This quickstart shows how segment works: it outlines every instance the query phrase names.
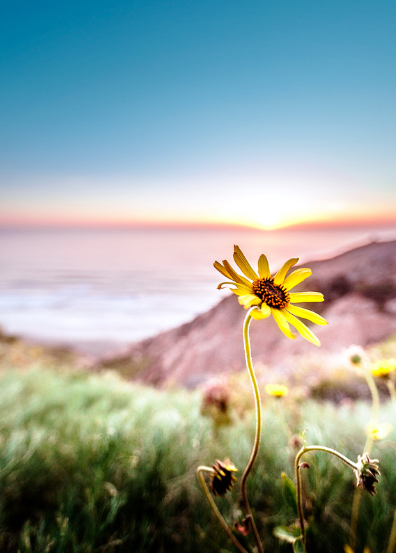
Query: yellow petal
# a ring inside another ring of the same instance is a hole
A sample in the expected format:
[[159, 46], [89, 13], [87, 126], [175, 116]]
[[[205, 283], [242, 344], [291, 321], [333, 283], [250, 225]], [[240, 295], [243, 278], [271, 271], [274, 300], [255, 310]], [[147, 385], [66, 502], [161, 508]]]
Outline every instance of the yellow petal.
[[301, 268], [294, 271], [284, 280], [283, 285], [287, 290], [291, 290], [293, 288], [298, 284], [310, 276], [311, 276], [312, 272], [311, 269], [305, 268]]
[[299, 259], [297, 258], [292, 258], [288, 260], [276, 274], [274, 278], [274, 283], [279, 285], [283, 283], [285, 279], [287, 273], [290, 268], [297, 263]]
[[262, 313], [260, 309], [255, 309], [251, 311], [251, 315], [253, 319], [257, 320], [261, 320], [265, 318], [265, 317]]
[[261, 311], [263, 316], [263, 318], [265, 318], [271, 315], [271, 309], [267, 304], [263, 303], [261, 307]]
[[262, 300], [255, 295], [251, 294], [247, 294], [249, 295], [239, 296], [238, 299], [239, 303], [245, 307], [250, 307], [254, 305], [258, 305]]
[[285, 317], [282, 312], [276, 309], [272, 309], [272, 314], [281, 331], [288, 337], [291, 339], [295, 339], [295, 335], [291, 332], [290, 327]]
[[318, 292], [297, 292], [289, 294], [290, 302], [291, 303], [317, 302], [321, 302], [324, 301], [323, 294], [322, 294]]
[[217, 287], [217, 289], [221, 290], [222, 289], [224, 288], [222, 287], [229, 286], [236, 286], [236, 284], [235, 282], [231, 282], [225, 281], [227, 282], [221, 282]]
[[217, 261], [215, 261], [213, 265], [221, 274], [227, 278], [232, 279], [232, 277], [227, 271], [223, 265]]
[[[235, 289], [231, 289], [231, 291], [235, 294], [239, 296], [243, 296], [250, 295], [252, 292], [252, 290], [247, 288], [247, 287], [237, 284], [237, 288]], [[236, 284], [234, 283], [233, 283], [234, 285]]]
[[286, 308], [287, 311], [298, 317], [304, 318], [309, 320], [319, 325], [328, 325], [327, 321], [322, 317], [316, 313], [310, 310], [300, 307], [289, 304]]
[[251, 282], [234, 271], [234, 270], [230, 264], [225, 260], [223, 260], [224, 267], [231, 277], [231, 279], [238, 283], [239, 283], [243, 284], [247, 286], [251, 286]]
[[283, 310], [282, 313], [289, 323], [293, 325], [300, 334], [306, 339], [319, 347], [320, 342], [313, 332], [303, 323], [301, 321], [285, 310]]
[[259, 278], [258, 276], [251, 266], [243, 253], [239, 247], [236, 244], [234, 247], [234, 253], [233, 255], [235, 262], [244, 274], [246, 276], [252, 280], [258, 280]]
[[267, 258], [264, 254], [261, 254], [258, 261], [258, 269], [260, 278], [270, 278], [270, 273], [269, 264]]

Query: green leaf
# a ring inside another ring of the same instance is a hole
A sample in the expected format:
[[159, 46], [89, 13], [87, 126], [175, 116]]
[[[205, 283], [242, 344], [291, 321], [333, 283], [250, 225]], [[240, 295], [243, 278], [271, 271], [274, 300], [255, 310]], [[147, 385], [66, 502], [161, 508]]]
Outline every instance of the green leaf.
[[283, 491], [285, 499], [288, 505], [292, 508], [294, 513], [297, 515], [297, 498], [296, 489], [295, 485], [289, 477], [283, 472], [282, 475], [282, 479]]
[[283, 526], [279, 526], [274, 528], [273, 532], [274, 536], [283, 541], [290, 543], [294, 543], [298, 539], [299, 539], [301, 534], [300, 529], [296, 526], [288, 526], [290, 527]]
[[303, 541], [301, 537], [300, 537], [294, 541], [293, 544], [293, 552], [296, 553], [306, 553], [306, 550]]

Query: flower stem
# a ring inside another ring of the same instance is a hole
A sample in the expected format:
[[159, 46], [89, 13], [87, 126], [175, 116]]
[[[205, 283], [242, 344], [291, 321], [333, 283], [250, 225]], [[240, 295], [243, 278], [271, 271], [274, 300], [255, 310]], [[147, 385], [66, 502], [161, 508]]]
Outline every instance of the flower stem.
[[248, 553], [246, 549], [241, 545], [232, 532], [218, 509], [208, 488], [207, 484], [203, 475], [203, 472], [208, 472], [212, 474], [215, 472], [212, 468], [205, 466], [199, 466], [197, 469], [197, 474], [206, 497], [213, 511], [221, 525], [233, 543], [238, 549], [242, 553]]
[[396, 394], [395, 385], [393, 381], [389, 379], [388, 381], [387, 379], [387, 385], [391, 399], [391, 400], [396, 413]]
[[[392, 526], [386, 553], [394, 553], [396, 546], [396, 509], [395, 511]], [[396, 394], [395, 385], [392, 379], [387, 380], [387, 385], [390, 395], [393, 406], [396, 412]]]
[[[370, 371], [367, 368], [364, 372], [364, 376], [371, 393], [372, 399], [372, 403], [371, 424], [377, 425], [378, 419], [378, 415], [380, 404], [379, 395], [378, 390], [373, 377]], [[373, 442], [372, 438], [368, 437], [364, 449], [365, 452], [370, 453], [372, 448]]]
[[386, 553], [392, 553], [395, 551], [396, 541], [396, 512], [395, 510], [392, 526], [390, 535], [387, 549]]
[[[371, 424], [376, 425], [378, 421], [378, 415], [380, 404], [378, 390], [373, 377], [366, 364], [363, 368], [363, 375], [370, 390], [372, 401]], [[356, 545], [356, 540], [357, 528], [360, 504], [362, 494], [360, 488], [355, 488], [352, 506], [349, 545], [354, 552]], [[363, 452], [371, 453], [373, 443], [373, 439], [368, 435]]]
[[351, 519], [350, 532], [349, 545], [353, 552], [356, 546], [356, 542], [357, 526], [359, 510], [362, 492], [361, 488], [356, 488], [354, 492], [353, 498], [352, 509]]
[[243, 333], [244, 343], [246, 362], [252, 384], [255, 399], [256, 419], [256, 428], [254, 444], [250, 458], [241, 479], [241, 493], [246, 512], [251, 525], [256, 543], [259, 553], [264, 553], [263, 547], [257, 529], [252, 513], [249, 502], [246, 489], [246, 484], [247, 478], [252, 469], [258, 453], [260, 443], [262, 422], [260, 394], [256, 377], [252, 364], [249, 334], [249, 326], [252, 318], [251, 313], [256, 308], [252, 307], [248, 312], [245, 318], [243, 329]]
[[302, 491], [302, 487], [300, 471], [300, 460], [302, 456], [306, 453], [310, 451], [320, 451], [331, 454], [335, 456], [345, 464], [354, 470], [358, 468], [356, 464], [348, 458], [337, 451], [333, 449], [323, 446], [318, 445], [308, 446], [304, 445], [301, 450], [297, 454], [295, 462], [295, 466], [297, 489], [297, 504], [299, 519], [301, 530], [301, 537], [305, 546], [305, 532], [303, 508]]

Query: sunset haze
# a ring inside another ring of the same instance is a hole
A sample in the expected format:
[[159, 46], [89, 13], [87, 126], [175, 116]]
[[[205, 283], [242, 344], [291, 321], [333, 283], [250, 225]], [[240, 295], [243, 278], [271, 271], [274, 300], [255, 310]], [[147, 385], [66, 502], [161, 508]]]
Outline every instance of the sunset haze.
[[45, 225], [90, 226], [147, 225], [244, 225], [267, 229], [297, 224], [345, 224], [393, 226], [396, 212], [396, 69], [396, 5], [392, 2], [314, 2], [220, 1], [85, 1], [64, 3], [38, 2], [3, 3], [0, 31], [2, 85], [0, 91], [0, 222], [2, 226]]

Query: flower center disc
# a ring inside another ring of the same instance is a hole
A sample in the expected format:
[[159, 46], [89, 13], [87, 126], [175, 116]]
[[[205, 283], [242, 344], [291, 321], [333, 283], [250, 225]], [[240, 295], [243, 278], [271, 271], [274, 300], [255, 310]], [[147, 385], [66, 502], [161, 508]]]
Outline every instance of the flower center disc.
[[252, 286], [254, 294], [264, 301], [269, 307], [276, 309], [281, 309], [285, 308], [288, 304], [290, 300], [289, 294], [288, 294], [286, 289], [283, 286], [275, 284], [273, 278], [267, 279], [261, 279], [254, 281]]

